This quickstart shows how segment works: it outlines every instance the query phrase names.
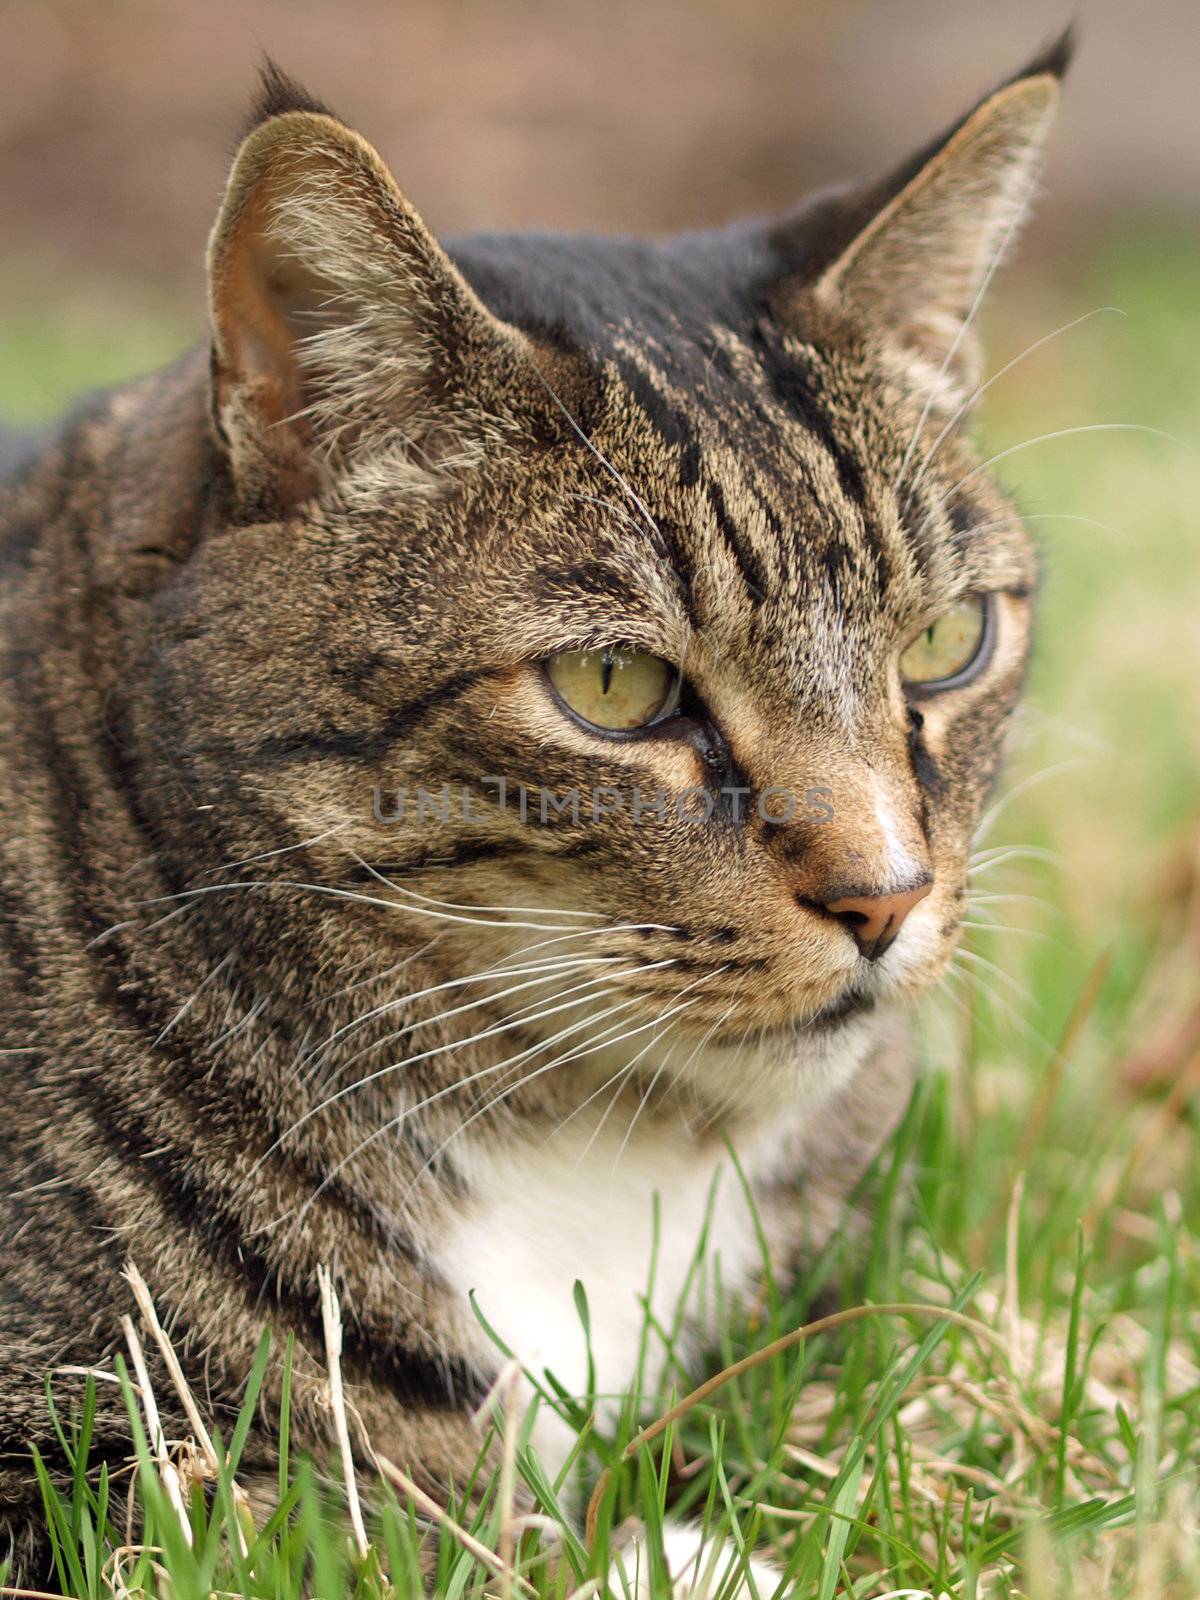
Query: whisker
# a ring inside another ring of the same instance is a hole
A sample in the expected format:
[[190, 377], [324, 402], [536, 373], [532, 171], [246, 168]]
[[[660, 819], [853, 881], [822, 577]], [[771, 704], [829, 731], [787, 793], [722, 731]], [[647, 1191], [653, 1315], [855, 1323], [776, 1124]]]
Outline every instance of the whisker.
[[[612, 1164], [615, 1169], [631, 1138], [638, 1120], [650, 1100], [661, 1075], [665, 1071], [676, 1046], [672, 1045], [671, 1051], [660, 1063], [650, 1080], [632, 1116]], [[737, 1007], [735, 1001], [716, 1019], [693, 1049], [682, 1069], [681, 1076], [685, 1074], [697, 1056]]]
[[638, 525], [626, 507], [606, 497], [575, 492], [568, 495], [569, 499], [602, 507], [612, 511], [629, 528], [637, 532]]
[[984, 813], [975, 830], [972, 842], [983, 842], [995, 823], [1015, 800], [1051, 778], [1084, 765], [1087, 758], [1080, 756], [1075, 756], [1047, 766], [1017, 782]]
[[[628, 999], [568, 1025], [548, 1040], [539, 1041], [501, 1062], [480, 1069], [466, 1078], [444, 1086], [415, 1104], [404, 1109], [375, 1128], [352, 1150], [326, 1171], [316, 1188], [297, 1213], [292, 1226], [296, 1231], [327, 1185], [348, 1165], [379, 1138], [398, 1129], [403, 1123], [447, 1097], [463, 1090], [485, 1077], [515, 1066], [595, 1022], [629, 1009], [637, 1003], [636, 999]], [[436, 1160], [450, 1141], [446, 1140], [428, 1159], [422, 1170]], [[419, 1172], [400, 1201], [406, 1203], [420, 1177]], [[576, 1050], [549, 1064], [555, 1066], [576, 1058]], [[603, 1048], [603, 1040], [590, 1044], [588, 1049]], [[513, 1092], [526, 1080], [518, 1080]]]
[[1004, 983], [1027, 1005], [1032, 1005], [1033, 997], [1029, 990], [1002, 968], [976, 951], [959, 947], [954, 953], [953, 960], [970, 962], [991, 974], [997, 980]]
[[973, 859], [965, 875], [969, 880], [1013, 860], [1025, 860], [1038, 861], [1059, 867], [1066, 867], [1066, 862], [1059, 853], [1033, 846], [998, 847], [993, 851], [983, 852], [979, 860]]
[[994, 904], [1022, 904], [1037, 908], [1041, 911], [1053, 914], [1058, 909], [1045, 897], [1019, 893], [998, 892], [982, 893], [973, 891], [969, 896], [969, 906], [974, 907], [982, 907]]
[[[672, 1007], [678, 1008], [676, 1004], [682, 997], [703, 982], [720, 975], [723, 971], [728, 970], [727, 966], [701, 976], [685, 986], [682, 990], [669, 1001], [667, 1006], [658, 1012], [651, 1022], [635, 1028], [626, 1034], [621, 1034], [616, 1038], [593, 1039], [589, 1044], [586, 1054], [595, 1049], [619, 1045], [627, 1038], [634, 1037], [643, 1030], [643, 1027], [650, 1027], [662, 1021], [664, 1017], [673, 1015]], [[614, 1077], [627, 1075], [631, 1067], [645, 1054], [645, 1050], [651, 1047], [654, 1042], [653, 1036], [647, 1046], [634, 1058], [633, 1062], [627, 1063], [616, 1073], [610, 1076], [600, 1088], [583, 1103], [586, 1104], [611, 1083]], [[566, 1122], [572, 1118], [581, 1107], [577, 1107], [572, 1113], [560, 1123], [559, 1127], [565, 1126]], [[605, 1032], [610, 1034], [615, 1030], [611, 1028]], [[618, 1030], [623, 1025], [616, 1025]], [[590, 1148], [591, 1140], [586, 1148]], [[517, 1088], [514, 1084], [513, 1089]]]
[[[343, 1038], [383, 1015], [445, 991], [510, 977], [527, 977], [534, 974], [529, 984], [515, 986], [496, 995], [485, 996], [469, 1005], [476, 1006], [495, 1001], [537, 981], [549, 981], [557, 975], [590, 965], [615, 964], [626, 958], [619, 956], [574, 957], [570, 955], [546, 958], [522, 967], [511, 967], [497, 963], [479, 972], [443, 981], [419, 990], [391, 998], [339, 1027], [317, 1049], [308, 1053], [310, 1057], [326, 1055]], [[456, 1010], [447, 1010], [413, 1022], [411, 1028], [428, 1026], [454, 1014]], [[387, 1037], [399, 1037], [398, 1033]], [[466, 1006], [455, 1009], [470, 1009]]]
[[926, 1003], [935, 1003], [939, 995], [951, 999], [966, 1016], [971, 1014], [962, 997], [954, 994], [950, 983], [957, 982], [968, 987], [972, 995], [977, 996], [1008, 1026], [1015, 1027], [1026, 1042], [1035, 1045], [1049, 1057], [1053, 1047], [1042, 1032], [1005, 996], [997, 993], [982, 982], [977, 972], [969, 972], [955, 966], [954, 962], [960, 950], [952, 960], [944, 976], [952, 982], [943, 985], [937, 994], [925, 997]]
[[343, 821], [306, 840], [249, 856], [206, 869], [205, 875], [226, 871], [293, 852], [307, 849], [344, 830], [348, 823]]
[[[341, 1076], [358, 1061], [400, 1038], [454, 1015], [494, 1002], [503, 996], [486, 996], [481, 999], [451, 1009], [427, 1019], [421, 1019], [396, 1030], [356, 1052], [338, 1069], [336, 1076]], [[555, 992], [558, 1000], [594, 986], [606, 977], [613, 981], [675, 964], [675, 958], [663, 958], [659, 962], [630, 967], [620, 972], [602, 974]], [[528, 1020], [527, 1013], [544, 1003], [536, 1000], [507, 1013], [502, 1029], [497, 1024], [497, 1031], [503, 1031]], [[539, 980], [516, 986], [507, 993], [534, 986], [536, 982], [547, 982], [561, 976], [569, 976], [571, 972], [589, 963], [581, 961]], [[411, 1064], [416, 1058], [409, 1059], [380, 1070], [381, 1073]], [[356, 1081], [360, 1084], [369, 1083], [380, 1074], [375, 1073]], [[478, 1037], [488, 1037], [492, 1030], [486, 1030]], [[601, 958], [606, 962], [622, 958]], [[474, 1038], [460, 1043], [474, 1043]], [[447, 1049], [459, 1047], [451, 1044]]]
[[989, 920], [974, 920], [964, 918], [960, 924], [962, 928], [986, 932], [990, 934], [1004, 934], [1055, 943], [1050, 934], [1043, 930], [1004, 924]]
[[[337, 1090], [301, 1115], [268, 1148], [251, 1169], [252, 1173], [290, 1137], [320, 1113], [339, 1101], [385, 1076], [416, 1064], [500, 1035], [577, 1005], [576, 999], [557, 1003], [536, 1016], [495, 1023], [466, 1038], [431, 1047], [397, 1062], [393, 1062]], [[597, 999], [616, 991], [609, 989], [598, 991]]]
[[1050, 431], [1020, 442], [996, 453], [960, 477], [941, 497], [940, 503], [944, 504], [965, 484], [989, 469], [999, 462], [1036, 445], [1068, 437], [1101, 432], [1130, 431], [1156, 436], [1182, 448], [1182, 441], [1164, 430], [1149, 425], [1125, 422], [1087, 424]]
[[1083, 524], [1120, 538], [1128, 538], [1127, 531], [1089, 516], [1076, 513], [1058, 512], [1037, 512], [1022, 509], [1021, 516], [1024, 521], [1049, 520], [1066, 520]]
[[661, 530], [645, 504], [617, 468], [597, 447], [576, 420], [535, 363], [535, 371], [541, 383], [576, 435], [588, 450], [618, 485], [637, 509], [656, 538], [662, 539]]
[[1032, 196], [1037, 173], [1031, 173], [1024, 187], [1024, 192], [1014, 204], [1012, 214], [983, 275], [972, 303], [942, 361], [933, 382], [929, 387], [925, 402], [903, 456], [893, 491], [897, 498], [917, 443], [933, 405], [940, 385], [981, 307], [996, 271]]
[[1027, 358], [1060, 336], [1103, 314], [1126, 315], [1121, 309], [1113, 306], [1103, 306], [1094, 309], [1063, 324], [1034, 341], [984, 382], [980, 383], [955, 412], [936, 437], [916, 473], [906, 495], [904, 505], [908, 504], [931, 466], [942, 443], [958, 424], [996, 383]]
[[[330, 1087], [348, 1075], [358, 1063], [393, 1046], [399, 1041], [438, 1024], [447, 1018], [496, 1003], [508, 996], [570, 974], [580, 963], [569, 963], [566, 967], [461, 1005], [436, 1012], [427, 1018], [413, 1018], [355, 1050], [341, 1061], [333, 1071], [324, 1073], [324, 1087]], [[324, 1044], [308, 1054], [302, 1054], [300, 1061], [306, 1077], [311, 1080], [323, 1072], [333, 1052], [333, 1046]], [[509, 1013], [509, 1019], [520, 1017], [522, 1013], [543, 1003], [539, 998]], [[411, 1059], [391, 1063], [391, 1068], [397, 1070], [411, 1063]], [[377, 1074], [354, 1080], [357, 1084], [368, 1085]], [[375, 1009], [376, 1016], [394, 1008], [390, 1003]], [[577, 987], [587, 987], [599, 982], [599, 978], [594, 978]], [[350, 1033], [352, 1024], [339, 1031], [344, 1036]], [[404, 996], [396, 1004], [404, 1004]], [[364, 1027], [368, 1019], [360, 1019]]]
[[[614, 1040], [605, 1040], [578, 1047], [566, 1056], [540, 1067], [514, 1084], [500, 1091], [463, 1122], [427, 1159], [406, 1193], [406, 1200], [422, 1175], [455, 1138], [480, 1117], [545, 1073], [574, 1059], [579, 1059], [602, 1048], [614, 1047], [650, 1028], [655, 1027], [674, 1013], [668, 1010], [648, 1022], [631, 1029]], [[706, 974], [681, 990], [678, 998], [701, 983], [719, 975], [719, 971]], [[689, 1011], [698, 1001], [692, 1001], [675, 1007], [676, 1012]]]
[[[610, 1114], [617, 1104], [626, 1085], [633, 1076], [639, 1063], [654, 1046], [677, 1025], [680, 1019], [676, 1017], [662, 1031], [652, 1032], [651, 1037], [629, 1062], [609, 1079], [609, 1083], [615, 1082], [615, 1087], [602, 1115], [584, 1147], [580, 1159], [586, 1156], [605, 1125]], [[614, 1169], [628, 1139], [628, 1131], [614, 1159]], [[651, 1085], [655, 1083], [665, 1064], [665, 1060], [660, 1064], [651, 1078]]]
[[207, 886], [196, 886], [168, 895], [152, 897], [138, 904], [149, 906], [169, 903], [178, 900], [190, 902], [203, 896], [239, 890], [284, 888], [303, 891], [381, 908], [404, 911], [409, 914], [466, 926], [523, 928], [541, 932], [560, 930], [561, 924], [523, 922], [501, 917], [491, 918], [467, 917], [442, 911], [423, 905], [410, 905], [327, 884], [314, 884], [296, 880], [280, 879], [276, 880], [246, 880]]
[[507, 915], [513, 913], [528, 915], [562, 916], [583, 919], [603, 919], [603, 913], [559, 908], [499, 907], [450, 902], [433, 897], [408, 888], [386, 875], [352, 850], [350, 855], [362, 868], [387, 887], [429, 905], [451, 910], [474, 911], [490, 911]]
[[205, 1047], [209, 1050], [214, 1051], [230, 1041], [256, 1022], [266, 1009], [269, 1003], [269, 997], [262, 995], [236, 1022], [231, 1024]]
[[152, 1042], [151, 1048], [156, 1048], [166, 1038], [191, 1010], [207, 987], [223, 972], [229, 968], [233, 961], [232, 952], [224, 957], [207, 975], [200, 983], [189, 998], [166, 1024]]

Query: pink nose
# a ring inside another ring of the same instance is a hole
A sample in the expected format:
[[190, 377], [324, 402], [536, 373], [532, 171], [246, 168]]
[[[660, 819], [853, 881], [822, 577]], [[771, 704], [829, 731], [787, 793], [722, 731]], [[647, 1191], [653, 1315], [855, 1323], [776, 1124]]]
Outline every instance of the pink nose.
[[931, 892], [932, 885], [931, 881], [916, 888], [897, 893], [850, 895], [822, 903], [824, 910], [842, 922], [854, 938], [861, 954], [871, 961], [880, 957], [893, 942], [910, 911]]

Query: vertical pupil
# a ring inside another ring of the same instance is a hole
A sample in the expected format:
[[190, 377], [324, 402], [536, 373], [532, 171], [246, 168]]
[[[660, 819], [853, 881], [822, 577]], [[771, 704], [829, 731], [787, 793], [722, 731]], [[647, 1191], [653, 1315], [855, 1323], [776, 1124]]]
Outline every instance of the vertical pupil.
[[606, 648], [602, 655], [601, 671], [602, 693], [607, 694], [610, 688], [614, 670], [614, 655], [611, 649]]
[[926, 631], [926, 635], [927, 643], [931, 645], [933, 644], [935, 634], [936, 624], [931, 624]]

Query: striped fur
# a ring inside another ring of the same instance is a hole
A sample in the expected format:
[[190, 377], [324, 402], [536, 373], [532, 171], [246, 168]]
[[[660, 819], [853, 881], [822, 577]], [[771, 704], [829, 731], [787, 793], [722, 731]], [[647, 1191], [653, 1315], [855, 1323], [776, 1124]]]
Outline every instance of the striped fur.
[[[85, 406], [0, 492], [0, 1066], [6, 1086], [0, 1156], [0, 1522], [29, 1581], [45, 1577], [29, 1444], [56, 1458], [41, 1391], [48, 1368], [110, 1365], [125, 1304], [120, 1265], [134, 1256], [219, 1423], [229, 1421], [263, 1323], [296, 1336], [298, 1442], [327, 1447], [315, 1268], [332, 1264], [346, 1314], [346, 1380], [372, 1438], [436, 1490], [462, 1475], [478, 1447], [469, 1415], [496, 1369], [466, 1302], [463, 1275], [527, 1257], [481, 1202], [490, 1171], [520, 1171], [568, 1125], [620, 1128], [633, 1172], [719, 1167], [726, 1136], [742, 1151], [783, 1270], [836, 1225], [856, 1177], [894, 1120], [910, 1083], [897, 1008], [945, 968], [963, 913], [967, 849], [1024, 669], [1035, 558], [1015, 511], [977, 466], [955, 413], [974, 381], [959, 327], [1028, 183], [1065, 51], [1042, 58], [889, 180], [817, 198], [786, 220], [662, 242], [517, 236], [436, 245], [368, 145], [276, 74], [237, 162], [212, 246], [214, 349]], [[620, 641], [682, 663], [692, 699], [670, 731], [643, 740], [601, 741], [560, 713], [537, 664], [554, 651]], [[907, 637], [966, 591], [998, 595], [995, 657], [973, 686], [916, 704], [901, 692], [894, 663]], [[516, 813], [483, 776], [536, 789], [746, 790], [746, 816], [719, 797], [710, 822]], [[885, 959], [867, 964], [821, 903], [917, 874], [935, 885]], [[469, 785], [472, 815], [382, 822], [375, 796]], [[767, 787], [831, 790], [833, 820], [765, 821], [753, 801]], [[103, 1384], [97, 1446], [116, 1464], [128, 1453], [121, 1408]], [[271, 1467], [267, 1421], [250, 1446], [251, 1467]], [[549, 1262], [570, 1281], [588, 1263]]]

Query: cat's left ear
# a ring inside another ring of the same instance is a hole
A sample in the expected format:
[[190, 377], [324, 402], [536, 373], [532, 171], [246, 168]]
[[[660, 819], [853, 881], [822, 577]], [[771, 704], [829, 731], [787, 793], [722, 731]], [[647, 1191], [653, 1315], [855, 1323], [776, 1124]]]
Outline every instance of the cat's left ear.
[[815, 301], [893, 337], [938, 373], [950, 397], [971, 389], [979, 379], [980, 353], [973, 331], [974, 313], [995, 267], [1028, 210], [1072, 44], [1069, 30], [1052, 48], [988, 96], [942, 138], [866, 194], [865, 202], [846, 211], [858, 230], [823, 267], [811, 290]]

